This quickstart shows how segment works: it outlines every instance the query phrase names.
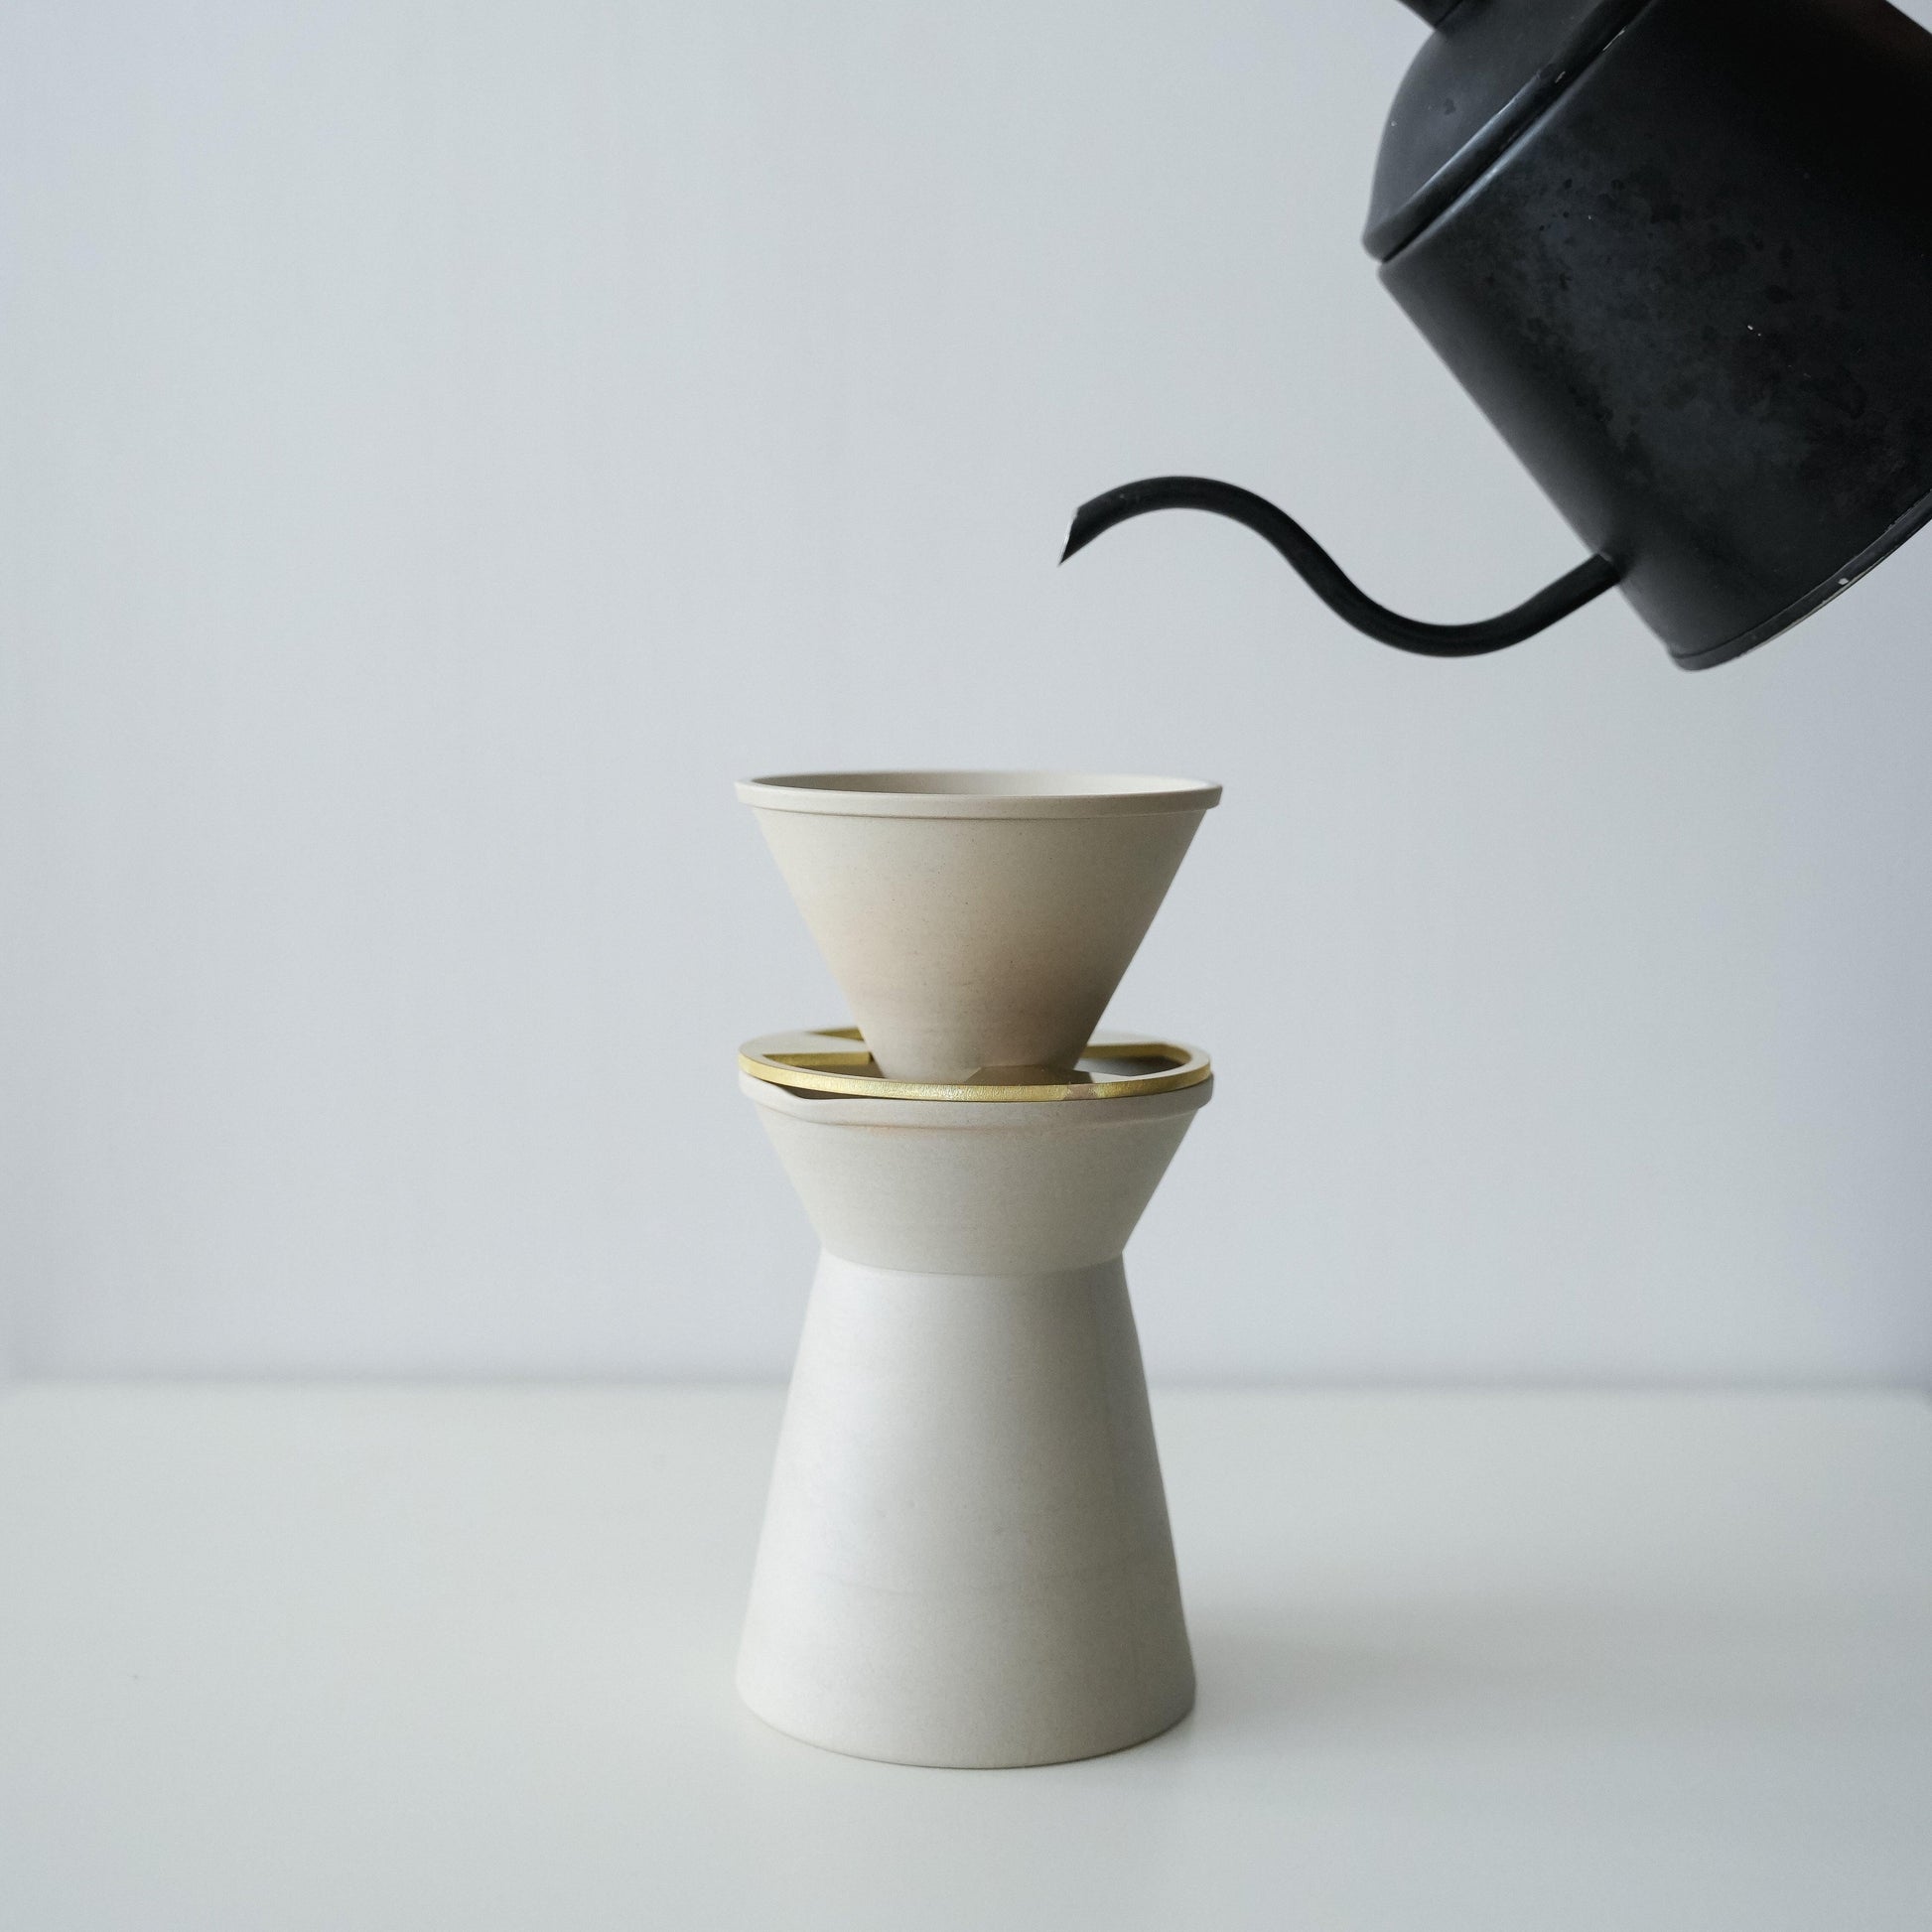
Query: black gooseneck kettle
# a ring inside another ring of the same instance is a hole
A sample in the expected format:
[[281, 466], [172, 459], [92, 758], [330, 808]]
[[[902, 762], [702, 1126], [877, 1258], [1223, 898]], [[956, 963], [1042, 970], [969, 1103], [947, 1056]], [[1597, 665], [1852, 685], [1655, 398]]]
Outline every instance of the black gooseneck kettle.
[[1932, 519], [1932, 37], [1883, 0], [1405, 0], [1434, 30], [1403, 82], [1380, 151], [1365, 241], [1389, 289], [1593, 554], [1517, 610], [1480, 623], [1435, 624], [1402, 618], [1365, 597], [1295, 520], [1254, 493], [1202, 478], [1155, 478], [1096, 496], [1076, 513], [1067, 557], [1116, 523], [1153, 509], [1189, 506], [1234, 517], [1270, 540], [1338, 614], [1382, 642], [1434, 655], [1470, 655], [1521, 641], [1616, 584], [1681, 665], [1700, 669], [1734, 657], [1799, 621]]

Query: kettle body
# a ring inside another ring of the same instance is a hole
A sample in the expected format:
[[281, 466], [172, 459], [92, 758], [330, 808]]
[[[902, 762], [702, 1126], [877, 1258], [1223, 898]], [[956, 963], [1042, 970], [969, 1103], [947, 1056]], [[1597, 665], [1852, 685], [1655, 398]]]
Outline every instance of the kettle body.
[[1201, 507], [1239, 518], [1269, 539], [1340, 615], [1385, 641], [1438, 655], [1464, 655], [1519, 641], [1614, 584], [1687, 669], [1724, 663], [1804, 618], [1932, 519], [1932, 36], [1884, 0], [1406, 0], [1435, 30], [1410, 69], [1385, 131], [1365, 239], [1385, 285], [1591, 551], [1589, 561], [1505, 617], [1466, 626], [1421, 623], [1375, 606], [1291, 517], [1251, 492], [1196, 478], [1151, 479], [1092, 499], [1077, 515], [1066, 555], [1124, 518], [1163, 507]]
[[[1813, 611], [1932, 516], [1932, 36], [1881, 0], [1647, 0], [1519, 131], [1509, 131], [1468, 186], [1433, 209], [1428, 180], [1398, 201], [1384, 172], [1369, 240], [1387, 250], [1380, 278], [1589, 548], [1618, 566], [1620, 589], [1680, 662], [1695, 668], [1740, 654]], [[1462, 0], [1412, 72], [1395, 126], [1462, 86], [1452, 42], [1497, 15], [1498, 0]]]

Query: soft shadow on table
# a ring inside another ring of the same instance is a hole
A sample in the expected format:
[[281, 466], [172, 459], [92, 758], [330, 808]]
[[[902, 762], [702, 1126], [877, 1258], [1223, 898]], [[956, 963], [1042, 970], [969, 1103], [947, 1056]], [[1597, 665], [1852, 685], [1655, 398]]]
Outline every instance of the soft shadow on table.
[[[1572, 1727], [1596, 1734], [1658, 1728], [1735, 1735], [1775, 1726], [1932, 1720], [1884, 1671], [1862, 1660], [1896, 1655], [1897, 1633], [1821, 1608], [1591, 1601], [1525, 1595], [1477, 1602], [1465, 1598], [1315, 1610], [1306, 1606], [1212, 1610], [1189, 1619], [1199, 1688], [1196, 1711], [1173, 1735], [1215, 1742], [1300, 1748], [1360, 1738], [1440, 1741], [1446, 1733], [1547, 1736]], [[1822, 1673], [1805, 1659], [1836, 1655], [1837, 1667]]]
[[1258, 1610], [1192, 1619], [1190, 1630], [1198, 1684], [1197, 1705], [1181, 1729], [1204, 1741], [1306, 1740], [1312, 1734], [1353, 1732], [1371, 1725], [1381, 1728], [1409, 1714], [1453, 1701], [1468, 1677], [1465, 1661], [1434, 1653], [1419, 1640], [1407, 1645], [1380, 1636], [1344, 1639], [1328, 1624], [1299, 1613]]

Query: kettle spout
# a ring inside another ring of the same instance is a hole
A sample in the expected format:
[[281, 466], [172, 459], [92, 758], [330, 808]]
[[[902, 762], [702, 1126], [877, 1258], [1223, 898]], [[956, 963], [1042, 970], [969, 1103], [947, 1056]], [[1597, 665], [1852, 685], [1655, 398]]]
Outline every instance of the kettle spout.
[[1509, 646], [1543, 630], [1615, 585], [1621, 572], [1610, 559], [1594, 555], [1516, 608], [1497, 617], [1467, 624], [1439, 624], [1409, 619], [1369, 599], [1301, 525], [1270, 501], [1244, 488], [1207, 479], [1169, 476], [1130, 483], [1088, 500], [1076, 512], [1061, 559], [1066, 561], [1114, 525], [1157, 509], [1191, 508], [1226, 516], [1261, 535], [1295, 568], [1329, 608], [1355, 627], [1386, 644], [1415, 653], [1441, 657], [1474, 656]]

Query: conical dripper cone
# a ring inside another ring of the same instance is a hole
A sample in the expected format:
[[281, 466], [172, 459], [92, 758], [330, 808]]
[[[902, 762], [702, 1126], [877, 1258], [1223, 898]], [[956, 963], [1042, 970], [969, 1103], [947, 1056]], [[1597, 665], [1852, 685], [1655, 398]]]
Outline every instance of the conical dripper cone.
[[1070, 1069], [1084, 1047], [1154, 918], [1205, 811], [1219, 801], [1220, 786], [1171, 778], [1033, 772], [887, 771], [788, 775], [739, 784], [883, 1074], [897, 1080], [957, 1083], [993, 1069]]

